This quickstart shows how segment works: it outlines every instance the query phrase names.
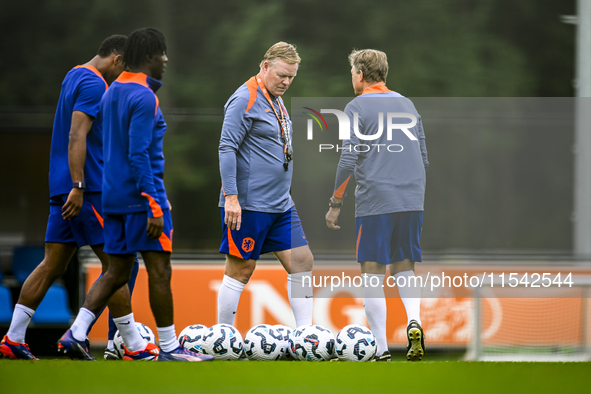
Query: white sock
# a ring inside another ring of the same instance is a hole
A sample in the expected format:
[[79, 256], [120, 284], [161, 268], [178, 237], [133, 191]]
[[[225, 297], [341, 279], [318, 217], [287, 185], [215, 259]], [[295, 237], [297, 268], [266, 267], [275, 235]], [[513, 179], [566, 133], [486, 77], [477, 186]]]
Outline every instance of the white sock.
[[398, 286], [399, 295], [405, 307], [407, 318], [407, 325], [412, 320], [416, 320], [421, 325], [420, 313], [421, 291], [420, 285], [414, 286], [416, 282], [408, 279], [414, 275], [414, 271], [410, 270], [406, 271], [400, 272], [394, 275], [396, 280], [397, 285], [398, 285], [400, 278], [405, 278], [401, 281], [405, 286], [402, 287]]
[[[381, 356], [388, 349], [386, 333], [387, 307], [384, 292], [382, 286], [385, 274], [363, 274], [364, 278], [363, 296], [364, 308], [370, 328], [376, 340], [377, 348], [376, 355]], [[377, 287], [371, 286], [377, 283]], [[377, 281], [373, 278], [373, 277], [377, 277]]]
[[157, 329], [159, 340], [159, 344], [162, 351], [166, 352], [170, 352], [180, 346], [176, 336], [175, 326], [173, 325], [166, 327], [157, 327]]
[[245, 284], [228, 276], [224, 275], [222, 283], [218, 295], [217, 306], [218, 304], [218, 324], [226, 324], [233, 325], [234, 320], [240, 298], [240, 296]]
[[85, 308], [81, 308], [74, 322], [71, 327], [72, 334], [75, 339], [79, 341], [85, 341], [89, 327], [95, 319], [95, 315], [89, 310]]
[[113, 318], [113, 321], [117, 327], [119, 331], [125, 345], [129, 352], [134, 352], [146, 349], [147, 341], [142, 337], [136, 327], [133, 313], [129, 314], [118, 318]]
[[108, 350], [114, 351], [115, 349], [114, 345], [114, 341], [112, 340], [108, 340], [107, 347]]
[[6, 335], [11, 341], [19, 343], [25, 343], [25, 338], [26, 330], [31, 319], [35, 312], [36, 311], [21, 304], [16, 304], [9, 329]]
[[[312, 324], [313, 308], [313, 290], [311, 282], [312, 275], [312, 271], [308, 271], [289, 274], [287, 280], [288, 294], [288, 298], [293, 311], [296, 323], [296, 327]], [[304, 278], [310, 278], [305, 280]]]

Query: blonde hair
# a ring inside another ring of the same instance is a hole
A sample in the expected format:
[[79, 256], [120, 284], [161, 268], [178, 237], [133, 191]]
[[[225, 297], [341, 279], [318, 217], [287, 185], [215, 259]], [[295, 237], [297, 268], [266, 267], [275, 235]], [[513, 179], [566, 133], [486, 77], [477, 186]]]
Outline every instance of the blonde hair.
[[282, 41], [275, 44], [268, 49], [263, 58], [260, 64], [260, 68], [262, 68], [265, 61], [268, 61], [269, 65], [272, 66], [278, 61], [276, 60], [281, 60], [289, 64], [298, 64], [302, 61], [298, 53], [297, 53], [295, 45], [291, 44]]
[[386, 82], [388, 71], [388, 66], [387, 57], [384, 52], [372, 49], [365, 49], [363, 50], [353, 50], [348, 58], [351, 66], [355, 69], [356, 73], [363, 72], [363, 76], [366, 81], [371, 83], [376, 82]]

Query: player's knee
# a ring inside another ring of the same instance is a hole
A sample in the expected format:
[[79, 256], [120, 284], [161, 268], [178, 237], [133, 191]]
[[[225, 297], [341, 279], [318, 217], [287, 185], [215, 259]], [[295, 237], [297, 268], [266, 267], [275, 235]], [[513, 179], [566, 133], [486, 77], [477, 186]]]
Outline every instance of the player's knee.
[[130, 278], [130, 275], [121, 274], [117, 275], [108, 275], [108, 274], [104, 276], [106, 276], [112, 284], [113, 288], [116, 290], [120, 288], [129, 282]]
[[256, 263], [251, 263], [250, 261], [246, 261], [237, 271], [233, 276], [235, 276], [234, 280], [235, 279], [241, 282], [247, 284], [250, 279], [252, 275], [254, 272], [256, 265]]
[[312, 254], [310, 250], [308, 250], [293, 257], [292, 262], [292, 273], [304, 272], [311, 271], [313, 268], [314, 263], [314, 259]]
[[44, 275], [51, 279], [55, 280], [66, 272], [68, 266], [68, 262], [64, 262], [52, 260], [45, 257], [43, 261], [39, 264], [36, 270], [40, 270]]
[[253, 273], [254, 272], [244, 272], [239, 276], [238, 280], [243, 283], [248, 283]]
[[392, 263], [390, 266], [390, 275], [394, 275], [400, 272], [407, 271], [414, 271], [415, 265], [415, 264], [408, 259], [405, 259], [405, 260]]
[[150, 280], [166, 282], [170, 282], [171, 278], [172, 269], [170, 264], [160, 264], [149, 267], [148, 273]]
[[256, 265], [256, 260], [246, 260], [237, 258], [233, 256], [228, 255], [226, 260], [225, 275], [237, 280], [245, 284], [249, 281], [255, 269]]
[[250, 267], [251, 266], [244, 266], [246, 267], [241, 267], [241, 269], [234, 275], [237, 280], [243, 283], [248, 283], [251, 277], [254, 272], [254, 266]]
[[155, 291], [160, 292], [169, 292], [171, 288], [171, 271], [163, 268], [148, 270], [148, 278], [149, 288], [151, 293]]
[[119, 269], [116, 268], [116, 265], [113, 265], [107, 270], [103, 276], [104, 280], [112, 286], [116, 290], [128, 283], [131, 277], [131, 270]]

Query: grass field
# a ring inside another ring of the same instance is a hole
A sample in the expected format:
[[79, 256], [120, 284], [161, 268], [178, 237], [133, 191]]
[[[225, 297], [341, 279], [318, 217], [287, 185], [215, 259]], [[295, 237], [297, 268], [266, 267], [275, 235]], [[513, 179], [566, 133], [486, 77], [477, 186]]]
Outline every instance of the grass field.
[[495, 363], [443, 361], [372, 363], [322, 362], [260, 362], [248, 361], [193, 363], [176, 363], [107, 361], [85, 362], [60, 360], [25, 361], [0, 360], [0, 393], [34, 393], [38, 394], [97, 393], [296, 393], [486, 393], [559, 393], [575, 390], [588, 393], [591, 363], [522, 363], [500, 362]]

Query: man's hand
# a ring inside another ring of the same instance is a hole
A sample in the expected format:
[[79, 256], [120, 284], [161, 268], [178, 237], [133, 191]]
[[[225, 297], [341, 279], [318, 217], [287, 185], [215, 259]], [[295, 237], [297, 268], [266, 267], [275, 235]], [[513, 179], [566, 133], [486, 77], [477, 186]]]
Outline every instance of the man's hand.
[[335, 224], [338, 222], [338, 217], [340, 213], [340, 208], [329, 208], [329, 210], [326, 215], [325, 217], [326, 223], [328, 228], [332, 230], [337, 230], [341, 227]]
[[155, 239], [159, 239], [162, 233], [164, 228], [164, 224], [163, 217], [154, 218], [152, 217], [148, 217], [147, 222], [147, 234], [150, 238]]
[[62, 208], [62, 217], [67, 220], [74, 219], [79, 214], [81, 209], [83, 205], [83, 195], [84, 189], [73, 188], [69, 194], [66, 202]]
[[225, 198], [225, 218], [224, 223], [233, 230], [240, 230], [241, 224], [241, 207], [239, 203], [237, 195], [227, 195]]

